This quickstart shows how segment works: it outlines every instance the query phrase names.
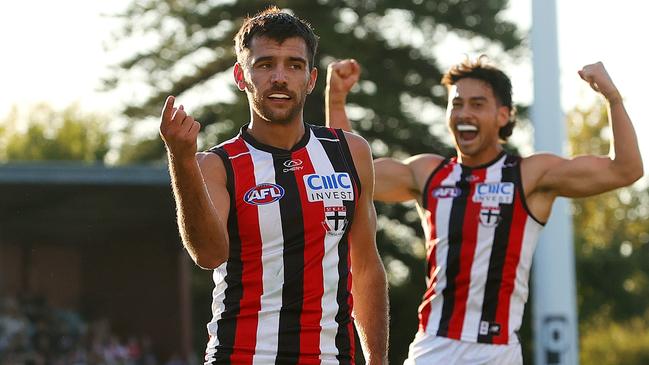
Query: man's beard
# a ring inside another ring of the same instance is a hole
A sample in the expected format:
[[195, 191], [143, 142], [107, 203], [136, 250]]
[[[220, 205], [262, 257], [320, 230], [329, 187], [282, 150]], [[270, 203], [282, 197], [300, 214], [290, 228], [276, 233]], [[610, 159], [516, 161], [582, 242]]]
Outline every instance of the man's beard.
[[[279, 87], [274, 87], [266, 94], [259, 96], [252, 95], [251, 99], [253, 110], [263, 119], [269, 122], [279, 124], [288, 124], [295, 119], [294, 118], [302, 113], [303, 108], [307, 94], [302, 94], [300, 98], [294, 93], [288, 91], [288, 89]], [[291, 96], [290, 100], [294, 104], [287, 109], [279, 110], [268, 105], [265, 101], [267, 101], [267, 95], [268, 95], [274, 92], [282, 92]]]

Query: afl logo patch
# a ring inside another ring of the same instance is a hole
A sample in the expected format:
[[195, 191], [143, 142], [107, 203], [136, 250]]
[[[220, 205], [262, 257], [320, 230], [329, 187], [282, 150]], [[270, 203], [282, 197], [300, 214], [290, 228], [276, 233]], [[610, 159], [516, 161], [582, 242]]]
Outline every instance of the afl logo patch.
[[433, 197], [438, 199], [449, 198], [454, 198], [460, 196], [462, 192], [461, 189], [453, 186], [442, 186], [437, 188], [432, 191], [432, 195]]
[[253, 205], [262, 205], [272, 203], [282, 198], [285, 192], [284, 188], [278, 185], [270, 183], [262, 183], [248, 190], [245, 194], [243, 199], [247, 203]]

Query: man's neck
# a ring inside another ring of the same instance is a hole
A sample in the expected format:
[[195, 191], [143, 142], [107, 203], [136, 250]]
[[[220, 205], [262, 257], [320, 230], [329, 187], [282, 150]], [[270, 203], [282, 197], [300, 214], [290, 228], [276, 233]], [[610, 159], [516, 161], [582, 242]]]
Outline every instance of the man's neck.
[[470, 167], [474, 167], [484, 165], [491, 162], [497, 158], [501, 154], [503, 150], [502, 145], [499, 145], [474, 155], [464, 155], [460, 150], [456, 150], [458, 162], [466, 166]]
[[260, 120], [255, 120], [251, 121], [248, 127], [248, 132], [254, 139], [263, 144], [277, 148], [287, 150], [291, 150], [302, 138], [304, 136], [305, 130], [304, 124], [301, 118], [295, 120], [285, 124]]

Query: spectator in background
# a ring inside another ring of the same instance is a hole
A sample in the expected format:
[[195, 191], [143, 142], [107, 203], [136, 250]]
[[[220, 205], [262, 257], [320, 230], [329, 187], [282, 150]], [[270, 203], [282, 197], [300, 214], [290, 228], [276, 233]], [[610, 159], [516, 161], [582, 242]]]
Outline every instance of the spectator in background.
[[[108, 319], [101, 319], [86, 325], [77, 312], [66, 310], [61, 310], [50, 307], [44, 299], [39, 297], [24, 297], [20, 305], [15, 298], [9, 297], [0, 301], [0, 365], [160, 365], [154, 353], [151, 339], [145, 336], [139, 339], [135, 336], [129, 337], [129, 341], [125, 345], [111, 330]], [[169, 359], [177, 364], [181, 357], [175, 356]]]

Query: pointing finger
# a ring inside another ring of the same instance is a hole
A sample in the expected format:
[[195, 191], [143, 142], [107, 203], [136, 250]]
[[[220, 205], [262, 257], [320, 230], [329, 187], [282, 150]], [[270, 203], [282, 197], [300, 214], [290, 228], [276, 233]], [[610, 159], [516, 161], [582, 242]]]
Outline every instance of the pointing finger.
[[165, 103], [162, 110], [162, 119], [163, 121], [168, 120], [166, 121], [170, 120], [175, 110], [174, 106], [175, 98], [176, 97], [169, 95], [166, 99]]

